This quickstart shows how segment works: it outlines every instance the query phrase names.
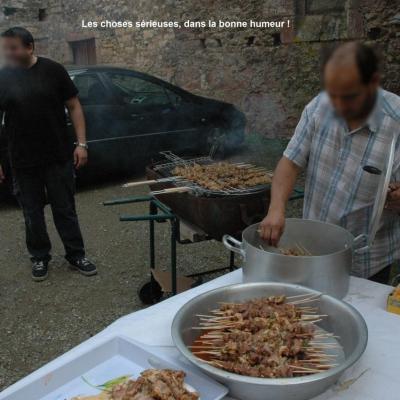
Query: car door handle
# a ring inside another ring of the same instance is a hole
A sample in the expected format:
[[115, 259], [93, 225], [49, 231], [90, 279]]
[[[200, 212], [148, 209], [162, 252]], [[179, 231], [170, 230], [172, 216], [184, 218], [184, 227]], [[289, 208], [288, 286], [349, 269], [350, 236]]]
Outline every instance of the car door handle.
[[145, 116], [141, 114], [131, 114], [131, 117], [134, 119], [144, 120], [145, 118]]

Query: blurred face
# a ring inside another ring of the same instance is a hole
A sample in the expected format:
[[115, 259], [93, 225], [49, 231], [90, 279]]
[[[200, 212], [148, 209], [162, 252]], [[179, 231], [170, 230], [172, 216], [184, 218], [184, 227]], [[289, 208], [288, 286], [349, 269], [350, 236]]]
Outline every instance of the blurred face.
[[364, 84], [361, 80], [357, 66], [351, 62], [349, 65], [337, 65], [329, 63], [325, 66], [324, 77], [324, 83], [325, 89], [330, 98], [331, 102], [337, 113], [347, 121], [364, 117], [370, 110], [373, 104], [379, 83], [379, 77], [377, 73], [370, 83]]
[[33, 53], [33, 49], [32, 45], [27, 47], [22, 42], [20, 38], [12, 38], [6, 37], [1, 39], [1, 47], [2, 55], [7, 66], [16, 67], [21, 67], [29, 65]]

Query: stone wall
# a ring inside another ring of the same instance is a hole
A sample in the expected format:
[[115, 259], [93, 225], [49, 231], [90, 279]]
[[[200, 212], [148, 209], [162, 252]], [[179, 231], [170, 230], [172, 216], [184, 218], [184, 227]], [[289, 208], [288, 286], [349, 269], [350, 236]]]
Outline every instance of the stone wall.
[[[158, 76], [195, 93], [235, 103], [248, 117], [248, 131], [261, 133], [271, 137], [290, 136], [303, 107], [320, 89], [320, 62], [322, 52], [339, 41], [358, 39], [374, 45], [383, 56], [383, 86], [400, 94], [400, 0], [277, 0], [205, 0], [201, 1], [187, 0], [85, 0], [3, 0], [0, 7], [0, 29], [19, 23], [31, 29], [37, 39], [39, 52], [67, 64], [73, 63], [70, 41], [95, 38], [97, 63], [123, 65]], [[85, 29], [81, 27], [81, 19], [97, 21], [104, 20], [189, 20], [291, 20], [291, 28], [282, 30], [248, 28], [242, 29], [129, 29]]]

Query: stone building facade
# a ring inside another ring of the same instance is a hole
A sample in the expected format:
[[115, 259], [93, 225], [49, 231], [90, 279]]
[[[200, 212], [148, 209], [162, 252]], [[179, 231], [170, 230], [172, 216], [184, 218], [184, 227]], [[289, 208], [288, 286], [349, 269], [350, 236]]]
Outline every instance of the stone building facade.
[[[75, 63], [87, 57], [86, 61], [126, 66], [155, 75], [195, 93], [234, 103], [248, 116], [248, 131], [270, 136], [290, 136], [303, 107], [319, 91], [321, 54], [333, 45], [346, 40], [362, 40], [375, 46], [382, 56], [383, 87], [400, 94], [400, 0], [234, 0], [85, 0], [0, 0], [0, 30], [17, 24], [25, 26], [32, 31], [37, 41], [38, 52], [66, 64]], [[244, 28], [196, 28], [183, 26], [186, 20], [195, 21], [290, 21], [290, 26], [282, 29], [248, 27]], [[81, 26], [94, 21], [107, 21], [180, 21], [181, 28], [90, 28]]]

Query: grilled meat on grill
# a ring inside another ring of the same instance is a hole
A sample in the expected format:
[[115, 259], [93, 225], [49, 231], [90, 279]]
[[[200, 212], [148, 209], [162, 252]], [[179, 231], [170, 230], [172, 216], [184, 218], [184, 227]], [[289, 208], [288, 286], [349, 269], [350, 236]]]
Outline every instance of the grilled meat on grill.
[[212, 190], [243, 189], [267, 184], [271, 182], [271, 180], [265, 170], [262, 170], [251, 167], [245, 167], [224, 162], [219, 163], [202, 165], [198, 164], [174, 167], [173, 174], [195, 183], [207, 189]]

